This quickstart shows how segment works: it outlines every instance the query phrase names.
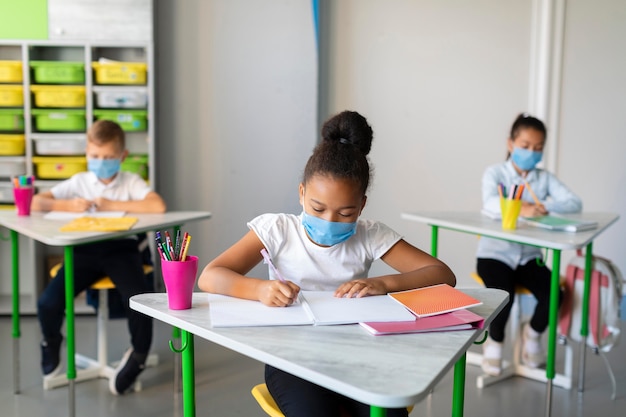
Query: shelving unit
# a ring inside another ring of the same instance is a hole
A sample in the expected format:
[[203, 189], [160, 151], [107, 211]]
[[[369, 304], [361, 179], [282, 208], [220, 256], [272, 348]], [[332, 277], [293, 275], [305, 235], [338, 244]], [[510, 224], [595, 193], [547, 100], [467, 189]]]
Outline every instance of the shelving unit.
[[[87, 169], [84, 154], [87, 128], [100, 117], [117, 121], [126, 130], [126, 146], [132, 157], [121, 168], [140, 173], [150, 184], [155, 184], [155, 129], [154, 58], [152, 32], [152, 0], [128, 0], [124, 9], [106, 6], [106, 1], [47, 0], [48, 34], [47, 39], [0, 39], [0, 209], [13, 209], [12, 200], [11, 175], [34, 175], [37, 191], [45, 191], [77, 172]], [[49, 249], [30, 241], [21, 242], [22, 276], [33, 278], [21, 281], [22, 312], [30, 313], [36, 312], [36, 300], [48, 280], [46, 259], [53, 254]], [[10, 267], [8, 233], [0, 229], [0, 315], [10, 312]], [[21, 89], [21, 101], [15, 94], [15, 89]]]

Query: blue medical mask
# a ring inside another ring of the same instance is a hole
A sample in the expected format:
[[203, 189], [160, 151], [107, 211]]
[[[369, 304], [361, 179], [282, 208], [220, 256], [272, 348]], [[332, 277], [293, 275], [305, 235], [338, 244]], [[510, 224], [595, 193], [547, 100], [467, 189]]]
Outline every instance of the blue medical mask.
[[104, 180], [109, 179], [119, 172], [121, 165], [121, 159], [107, 159], [87, 158], [88, 166], [88, 170], [96, 175], [100, 179]]
[[516, 147], [514, 147], [511, 157], [513, 163], [523, 171], [529, 171], [535, 168], [536, 165], [540, 162], [542, 158], [543, 152], [538, 151], [534, 151], [527, 149]]
[[356, 222], [331, 222], [318, 217], [312, 216], [303, 211], [302, 216], [302, 224], [311, 240], [320, 245], [327, 246], [332, 246], [344, 242], [356, 232]]

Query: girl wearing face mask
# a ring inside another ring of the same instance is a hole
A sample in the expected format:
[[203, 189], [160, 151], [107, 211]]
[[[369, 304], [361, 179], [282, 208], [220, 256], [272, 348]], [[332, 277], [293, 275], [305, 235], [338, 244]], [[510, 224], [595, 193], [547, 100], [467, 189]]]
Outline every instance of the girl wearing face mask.
[[[242, 239], [212, 261], [205, 267], [198, 281], [200, 290], [260, 301], [269, 306], [283, 307], [292, 304], [301, 290], [333, 290], [336, 297], [362, 297], [442, 283], [455, 285], [457, 279], [446, 265], [403, 240], [401, 236], [380, 222], [359, 218], [367, 200], [366, 193], [370, 180], [370, 168], [367, 155], [370, 151], [373, 133], [365, 118], [356, 112], [344, 111], [325, 122], [322, 131], [322, 140], [307, 162], [299, 189], [299, 201], [303, 210], [297, 214], [263, 214], [247, 223], [250, 230]], [[340, 408], [347, 408], [352, 416], [370, 416], [369, 406], [356, 402], [266, 365], [266, 382], [269, 390], [286, 416], [320, 416], [337, 415]], [[286, 282], [278, 281], [270, 269], [270, 280], [247, 276], [248, 272], [263, 259], [260, 251], [265, 248]], [[379, 258], [398, 272], [389, 275], [368, 277], [368, 272], [373, 261]], [[388, 410], [388, 416], [407, 416], [407, 409]]]
[[[541, 249], [505, 241], [482, 237], [479, 242], [477, 253], [477, 271], [486, 287], [506, 290], [509, 294], [509, 302], [490, 326], [488, 340], [483, 345], [483, 371], [491, 375], [499, 375], [502, 371], [502, 345], [505, 335], [505, 329], [513, 302], [516, 286], [527, 288], [538, 300], [531, 319], [523, 327], [522, 362], [531, 367], [538, 367], [545, 363], [545, 354], [540, 338], [548, 325], [550, 285], [551, 271], [544, 265]], [[483, 175], [482, 184], [483, 209], [492, 212], [500, 212], [498, 184], [504, 185], [507, 189], [527, 181], [542, 204], [537, 206], [528, 190], [524, 190], [520, 215], [524, 217], [544, 216], [550, 212], [561, 213], [573, 213], [582, 211], [582, 201], [551, 173], [536, 167], [542, 158], [546, 137], [546, 129], [542, 121], [525, 113], [518, 116], [514, 122], [507, 142], [508, 156], [505, 162], [488, 167]]]

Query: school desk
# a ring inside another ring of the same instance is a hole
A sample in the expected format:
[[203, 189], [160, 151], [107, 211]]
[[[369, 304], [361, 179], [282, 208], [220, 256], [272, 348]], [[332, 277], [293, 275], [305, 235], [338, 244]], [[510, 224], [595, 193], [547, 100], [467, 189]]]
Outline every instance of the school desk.
[[48, 220], [43, 218], [44, 212], [35, 212], [28, 216], [19, 216], [13, 211], [2, 211], [0, 215], [0, 225], [10, 230], [12, 246], [12, 299], [13, 347], [14, 367], [13, 371], [14, 381], [14, 392], [19, 394], [19, 339], [20, 335], [19, 314], [19, 254], [18, 235], [22, 235], [50, 246], [63, 247], [65, 266], [66, 320], [67, 375], [69, 382], [69, 394], [70, 416], [75, 416], [74, 381], [76, 377], [75, 353], [74, 314], [73, 247], [79, 245], [131, 235], [138, 233], [170, 228], [178, 228], [187, 222], [211, 218], [211, 213], [198, 211], [173, 211], [161, 214], [132, 214], [138, 221], [130, 230], [121, 232], [60, 232], [59, 228], [70, 220]]
[[[465, 352], [481, 333], [480, 329], [449, 332], [374, 336], [359, 325], [244, 327], [212, 328], [207, 294], [194, 293], [192, 308], [187, 310], [168, 310], [166, 293], [133, 295], [130, 300], [130, 307], [156, 319], [181, 329], [181, 347], [169, 346], [182, 352], [184, 417], [195, 417], [195, 398], [193, 358], [194, 354], [193, 336], [198, 336], [356, 400], [371, 405], [371, 416], [385, 416], [385, 408], [400, 408], [415, 404], [424, 398], [454, 364], [453, 416], [463, 416], [465, 370]], [[483, 305], [470, 309], [484, 318], [486, 326], [507, 302], [508, 294], [501, 290], [481, 288], [462, 290], [483, 302]]]
[[[552, 253], [552, 267], [547, 360], [545, 374], [547, 382], [546, 409], [546, 416], [551, 416], [552, 387], [555, 376], [555, 360], [558, 318], [558, 306], [560, 271], [560, 259], [562, 250], [574, 250], [586, 247], [586, 267], [582, 315], [581, 333], [584, 337], [580, 344], [579, 391], [583, 391], [586, 347], [585, 338], [588, 333], [588, 313], [592, 246], [593, 240], [619, 219], [619, 215], [610, 213], [586, 213], [568, 216], [586, 221], [597, 221], [599, 226], [595, 229], [573, 233], [547, 230], [520, 223], [516, 230], [502, 230], [500, 220], [494, 220], [478, 212], [432, 212], [428, 213], [403, 213], [401, 218], [431, 225], [431, 252], [433, 256], [437, 256], [438, 230], [443, 229], [479, 235], [549, 249]], [[532, 377], [532, 373], [523, 375]]]

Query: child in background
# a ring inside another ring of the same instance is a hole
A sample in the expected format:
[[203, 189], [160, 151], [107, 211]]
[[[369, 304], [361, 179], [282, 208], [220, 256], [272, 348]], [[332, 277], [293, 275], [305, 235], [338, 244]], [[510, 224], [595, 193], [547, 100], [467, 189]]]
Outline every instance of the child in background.
[[[494, 239], [482, 237], [479, 242], [477, 253], [477, 272], [482, 279], [486, 287], [506, 290], [509, 294], [509, 301], [502, 311], [493, 321], [490, 326], [488, 339], [483, 346], [483, 371], [491, 375], [499, 375], [502, 370], [502, 346], [505, 336], [505, 327], [509, 317], [517, 285], [527, 288], [537, 300], [537, 305], [529, 322], [524, 325], [522, 333], [522, 362], [526, 365], [535, 368], [545, 364], [545, 354], [539, 338], [548, 326], [551, 272], [544, 264], [540, 248]], [[518, 116], [514, 122], [507, 143], [508, 153], [506, 161], [487, 168], [482, 178], [482, 193], [483, 209], [492, 212], [500, 212], [499, 183], [508, 189], [527, 181], [541, 203], [535, 203], [527, 187], [523, 191], [520, 216], [531, 217], [545, 215], [550, 212], [563, 213], [581, 212], [582, 201], [551, 173], [535, 166], [541, 161], [546, 139], [546, 129], [542, 121], [525, 113]]]
[[[94, 123], [87, 132], [86, 156], [89, 171], [79, 173], [53, 187], [50, 191], [37, 194], [33, 197], [32, 210], [85, 212], [89, 210], [159, 213], [166, 211], [166, 205], [160, 196], [150, 188], [144, 180], [136, 174], [120, 171], [120, 165], [127, 155], [124, 132], [118, 124], [112, 121], [100, 120]], [[128, 300], [131, 296], [149, 291], [145, 283], [142, 258], [136, 235], [123, 238], [76, 246], [74, 250], [74, 279], [75, 295], [80, 293], [104, 276], [109, 276], [121, 295], [127, 314], [132, 347], [123, 357], [114, 377], [110, 379], [110, 391], [117, 395], [122, 394], [131, 387], [144, 366], [152, 340], [152, 319], [128, 308]], [[38, 300], [38, 317], [43, 336], [41, 347], [41, 364], [44, 377], [52, 377], [60, 371], [60, 350], [62, 339], [61, 331], [65, 308], [64, 266], [45, 289]]]
[[[401, 236], [380, 222], [358, 219], [366, 203], [366, 193], [370, 179], [370, 169], [367, 157], [373, 137], [371, 128], [364, 117], [355, 112], [345, 111], [325, 122], [322, 131], [322, 140], [307, 162], [299, 189], [299, 197], [303, 210], [301, 214], [262, 214], [248, 223], [250, 231], [240, 240], [208, 264], [199, 277], [199, 286], [203, 291], [259, 301], [269, 306], [284, 307], [295, 301], [300, 290], [333, 290], [336, 297], [363, 297], [443, 283], [455, 285], [455, 276], [446, 265], [403, 240]], [[267, 387], [285, 416], [325, 416], [338, 415], [340, 409], [347, 410], [351, 416], [370, 416], [369, 406], [342, 396], [266, 364], [265, 377]], [[245, 276], [262, 258], [260, 251], [265, 248], [277, 268], [289, 281], [281, 282], [270, 272], [271, 280]], [[399, 273], [368, 278], [368, 272], [373, 261], [380, 258]], [[407, 409], [388, 410], [388, 416], [407, 416]]]

